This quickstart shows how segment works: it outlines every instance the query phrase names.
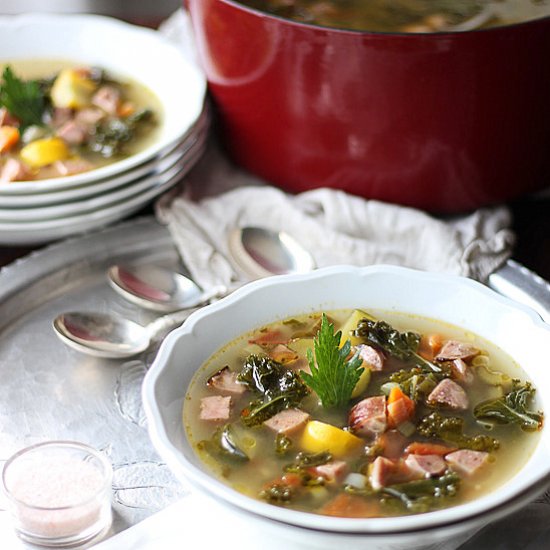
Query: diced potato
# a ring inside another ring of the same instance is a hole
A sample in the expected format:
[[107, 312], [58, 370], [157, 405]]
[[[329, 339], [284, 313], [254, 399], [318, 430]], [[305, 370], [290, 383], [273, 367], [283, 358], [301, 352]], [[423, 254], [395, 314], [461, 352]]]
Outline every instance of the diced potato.
[[303, 450], [313, 453], [328, 451], [335, 457], [343, 457], [363, 444], [362, 440], [349, 432], [329, 424], [314, 420], [307, 423], [305, 427], [300, 441], [300, 445]]
[[307, 355], [307, 350], [310, 349], [314, 352], [314, 343], [313, 338], [300, 338], [289, 343], [288, 347], [293, 350], [301, 356], [306, 357]]
[[92, 95], [96, 88], [96, 84], [91, 80], [78, 71], [73, 69], [63, 69], [59, 74], [55, 80], [51, 90], [51, 99], [54, 107], [77, 109], [81, 109], [91, 104]]
[[21, 149], [20, 156], [23, 161], [32, 168], [39, 168], [50, 164], [56, 161], [67, 159], [70, 155], [70, 151], [67, 145], [61, 138], [46, 138], [33, 141]]
[[370, 382], [371, 374], [371, 369], [365, 366], [365, 363], [363, 363], [363, 370], [359, 379], [352, 393], [351, 397], [354, 398], [358, 397], [363, 394], [366, 390]]
[[373, 320], [375, 320], [372, 316], [361, 310], [354, 310], [350, 316], [341, 327], [342, 337], [341, 336], [340, 348], [344, 345], [347, 340], [351, 340], [351, 345], [354, 346], [362, 343], [361, 338], [352, 335], [351, 332], [356, 329], [358, 324], [361, 319], [366, 318]]

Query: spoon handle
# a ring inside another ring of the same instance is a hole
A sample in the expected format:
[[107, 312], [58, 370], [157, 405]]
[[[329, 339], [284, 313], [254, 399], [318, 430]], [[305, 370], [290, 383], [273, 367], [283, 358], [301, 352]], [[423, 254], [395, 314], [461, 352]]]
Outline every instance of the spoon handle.
[[198, 307], [178, 311], [158, 318], [147, 326], [152, 341], [158, 340], [166, 335], [171, 330], [180, 325], [193, 313], [202, 308]]

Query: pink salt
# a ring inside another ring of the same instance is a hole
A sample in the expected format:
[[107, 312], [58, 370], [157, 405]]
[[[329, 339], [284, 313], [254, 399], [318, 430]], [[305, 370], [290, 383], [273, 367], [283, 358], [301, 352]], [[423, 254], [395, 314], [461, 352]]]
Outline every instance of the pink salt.
[[77, 534], [91, 527], [101, 519], [101, 510], [105, 499], [103, 490], [104, 478], [101, 472], [94, 466], [84, 461], [71, 458], [34, 457], [12, 463], [7, 482], [9, 491], [17, 502], [16, 515], [21, 529], [42, 537], [62, 537]]

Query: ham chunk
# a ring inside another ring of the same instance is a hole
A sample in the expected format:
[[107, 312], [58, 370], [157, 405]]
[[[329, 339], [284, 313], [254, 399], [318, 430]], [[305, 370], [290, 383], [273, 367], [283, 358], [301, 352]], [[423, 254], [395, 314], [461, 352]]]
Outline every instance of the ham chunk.
[[14, 158], [8, 158], [2, 167], [0, 173], [0, 182], [7, 183], [7, 182], [27, 180], [32, 176], [25, 164], [18, 160]]
[[439, 353], [435, 357], [435, 361], [452, 361], [456, 359], [462, 359], [463, 361], [467, 361], [478, 355], [480, 353], [479, 349], [472, 345], [454, 340], [448, 340], [443, 346]]
[[270, 357], [274, 360], [282, 364], [290, 363], [298, 359], [298, 354], [287, 346], [283, 344], [277, 344], [269, 353]]
[[209, 378], [207, 382], [208, 386], [222, 392], [237, 395], [243, 394], [246, 390], [246, 386], [238, 382], [236, 373], [230, 370], [227, 365]]
[[202, 398], [200, 402], [200, 419], [210, 421], [225, 421], [229, 419], [231, 410], [231, 396], [221, 396], [217, 395], [215, 396], [210, 396]]
[[38, 178], [47, 178], [68, 176], [88, 171], [95, 167], [90, 162], [83, 158], [75, 157], [76, 158], [71, 158], [61, 161], [57, 161], [40, 169], [37, 175]]
[[101, 109], [97, 108], [85, 108], [78, 111], [75, 116], [75, 120], [80, 123], [85, 125], [90, 128], [96, 125], [101, 119], [105, 118], [105, 113]]
[[425, 478], [440, 475], [446, 470], [447, 465], [444, 459], [438, 455], [421, 455], [409, 454], [405, 460], [405, 462], [410, 471], [416, 474], [421, 478]]
[[322, 477], [329, 482], [337, 482], [342, 481], [346, 474], [348, 470], [348, 466], [346, 462], [342, 461], [331, 461], [324, 464], [313, 467], [307, 470], [312, 474], [317, 476]]
[[418, 477], [408, 467], [404, 461], [400, 460], [391, 460], [384, 457], [378, 456], [371, 465], [369, 475], [369, 480], [371, 485], [374, 490], [378, 490], [389, 485], [410, 481]]
[[452, 469], [461, 474], [468, 476], [475, 474], [482, 466], [488, 462], [489, 458], [489, 453], [485, 452], [465, 449], [461, 449], [445, 455], [445, 459]]
[[357, 403], [350, 411], [348, 420], [351, 430], [356, 434], [361, 436], [374, 438], [385, 431], [387, 426], [386, 409], [386, 400], [385, 396], [375, 396], [366, 398]]
[[383, 370], [384, 365], [386, 358], [384, 354], [380, 351], [371, 346], [367, 345], [361, 345], [356, 348], [359, 350], [359, 355], [366, 365], [369, 368], [373, 371], [379, 371]]
[[69, 120], [59, 127], [57, 131], [57, 136], [61, 138], [66, 142], [71, 145], [80, 145], [84, 143], [87, 139], [88, 135], [88, 128], [82, 124], [77, 122], [74, 120]]
[[461, 359], [455, 359], [451, 364], [452, 377], [462, 383], [469, 385], [474, 381], [474, 377], [467, 364]]
[[428, 397], [428, 402], [444, 405], [456, 410], [467, 410], [469, 403], [468, 396], [462, 387], [451, 379], [446, 378], [441, 381], [431, 392]]
[[303, 427], [310, 417], [308, 413], [296, 408], [289, 408], [281, 411], [264, 422], [267, 427], [278, 433], [290, 434]]
[[380, 447], [382, 456], [389, 458], [399, 458], [402, 454], [409, 441], [403, 434], [397, 430], [389, 430], [380, 435], [375, 444]]
[[101, 86], [92, 98], [92, 103], [110, 115], [116, 115], [120, 102], [120, 94], [117, 89], [108, 85]]

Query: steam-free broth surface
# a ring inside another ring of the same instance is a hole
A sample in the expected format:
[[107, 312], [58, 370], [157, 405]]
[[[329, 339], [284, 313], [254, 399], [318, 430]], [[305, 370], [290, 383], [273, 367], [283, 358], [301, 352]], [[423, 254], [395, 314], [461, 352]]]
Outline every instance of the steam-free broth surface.
[[550, 1], [546, 0], [371, 0], [367, 1], [361, 0], [238, 0], [243, 4], [264, 11], [300, 22], [344, 29], [383, 32], [421, 32], [458, 31], [507, 25], [550, 16]]
[[[427, 319], [385, 312], [370, 312], [345, 310], [299, 317], [278, 322], [241, 337], [213, 355], [195, 376], [184, 401], [183, 425], [198, 455], [215, 475], [241, 493], [281, 506], [321, 514], [355, 517], [375, 517], [419, 513], [468, 502], [502, 485], [522, 467], [536, 446], [543, 416], [535, 409], [534, 391], [519, 368], [502, 350], [464, 330]], [[326, 387], [307, 378], [311, 359], [318, 374], [327, 370], [322, 354], [332, 357], [340, 369], [356, 368], [359, 378], [352, 385], [351, 395], [334, 405], [330, 390], [343, 382], [336, 377]], [[523, 395], [526, 409], [503, 419], [501, 415], [505, 398]], [[273, 385], [274, 371], [283, 375]], [[338, 349], [337, 330], [343, 331]]]

